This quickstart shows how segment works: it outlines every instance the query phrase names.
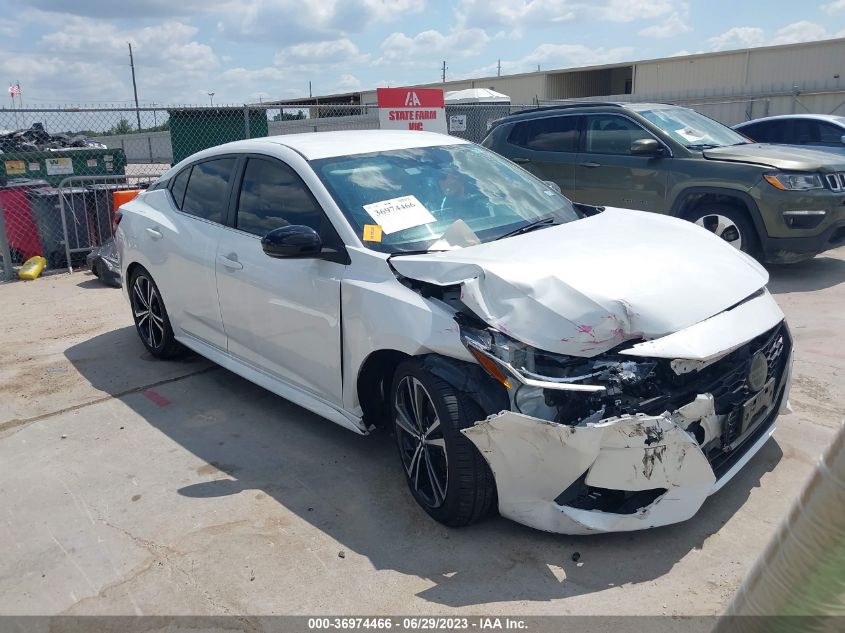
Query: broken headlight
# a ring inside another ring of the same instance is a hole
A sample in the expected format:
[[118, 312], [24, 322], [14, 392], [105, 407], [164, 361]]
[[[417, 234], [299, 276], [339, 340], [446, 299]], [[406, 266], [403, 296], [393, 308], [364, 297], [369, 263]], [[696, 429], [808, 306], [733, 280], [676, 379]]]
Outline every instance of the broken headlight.
[[520, 413], [567, 424], [580, 424], [615, 415], [640, 412], [644, 402], [661, 396], [653, 376], [657, 363], [649, 360], [640, 361], [610, 353], [591, 358], [577, 357], [543, 351], [520, 342], [492, 328], [477, 328], [464, 325], [460, 328], [462, 342], [490, 375], [508, 389], [514, 409]]

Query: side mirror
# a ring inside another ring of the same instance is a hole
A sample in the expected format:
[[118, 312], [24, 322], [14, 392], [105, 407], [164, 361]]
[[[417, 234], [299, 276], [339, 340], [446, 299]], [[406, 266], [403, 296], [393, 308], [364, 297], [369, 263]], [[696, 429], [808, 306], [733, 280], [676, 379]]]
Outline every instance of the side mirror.
[[545, 185], [550, 189], [560, 194], [562, 193], [560, 186], [556, 183], [552, 181], [544, 180], [543, 183]]
[[845, 135], [842, 135], [840, 141], [841, 139], [842, 144], [845, 145]]
[[630, 151], [632, 155], [650, 155], [654, 156], [662, 153], [662, 148], [656, 139], [638, 139], [631, 144]]
[[267, 255], [274, 258], [314, 258], [320, 255], [322, 247], [321, 239], [317, 232], [310, 227], [302, 225], [289, 225], [269, 231], [261, 240], [262, 248]]

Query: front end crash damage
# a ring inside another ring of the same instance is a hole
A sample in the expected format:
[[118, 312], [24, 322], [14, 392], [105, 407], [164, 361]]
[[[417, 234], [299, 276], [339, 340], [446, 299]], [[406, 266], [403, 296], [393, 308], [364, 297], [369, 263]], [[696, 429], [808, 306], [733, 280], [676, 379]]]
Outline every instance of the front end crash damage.
[[[628, 345], [590, 359], [569, 357], [541, 352], [487, 328], [462, 327], [463, 341], [495, 378], [497, 368], [510, 396], [511, 407], [462, 430], [489, 463], [497, 484], [500, 514], [523, 524], [548, 531], [575, 534], [643, 529], [685, 521], [695, 514], [708, 495], [718, 490], [760, 449], [774, 431], [774, 420], [787, 401], [791, 366], [791, 339], [781, 313], [767, 292], [734, 309], [713, 317], [716, 325], [727, 327], [723, 339], [714, 342], [714, 323], [709, 320], [647, 344]], [[757, 336], [749, 335], [743, 324], [750, 315], [755, 316]], [[687, 353], [682, 360], [671, 355], [681, 349]]]
[[[461, 430], [488, 461], [496, 481], [501, 515], [542, 530], [572, 534], [643, 529], [690, 519], [708, 496], [725, 484], [768, 440], [781, 407], [786, 405], [790, 380], [791, 340], [783, 314], [766, 289], [767, 273], [748, 258], [678, 221], [607, 211], [594, 218], [457, 251], [390, 259], [398, 280], [430, 301], [453, 309], [464, 346], [507, 394], [508, 407], [482, 407], [488, 416]], [[658, 249], [650, 238], [631, 240], [647, 224], [666, 236]], [[690, 248], [701, 257], [689, 258]]]

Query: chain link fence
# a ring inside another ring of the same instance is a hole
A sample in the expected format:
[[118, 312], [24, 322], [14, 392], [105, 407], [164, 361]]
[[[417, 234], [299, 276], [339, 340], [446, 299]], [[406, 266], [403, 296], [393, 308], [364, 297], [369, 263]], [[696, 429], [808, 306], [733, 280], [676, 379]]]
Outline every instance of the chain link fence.
[[[365, 105], [313, 105], [298, 107], [258, 104], [236, 106], [111, 108], [77, 107], [0, 110], [0, 279], [13, 279], [22, 264], [36, 255], [46, 258], [45, 270], [71, 270], [85, 265], [87, 254], [113, 237], [114, 192], [145, 188], [173, 164], [203, 149], [235, 140], [285, 134], [339, 130], [367, 130], [379, 128], [378, 107]], [[450, 134], [475, 142], [481, 142], [494, 120], [531, 106], [500, 104], [447, 105], [445, 110]]]

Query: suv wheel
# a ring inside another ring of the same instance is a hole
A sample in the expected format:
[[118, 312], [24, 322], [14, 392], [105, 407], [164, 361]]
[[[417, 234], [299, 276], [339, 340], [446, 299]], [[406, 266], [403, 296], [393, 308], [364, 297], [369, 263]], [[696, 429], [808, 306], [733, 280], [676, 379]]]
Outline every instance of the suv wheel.
[[701, 207], [686, 215], [687, 219], [710, 231], [737, 249], [752, 255], [756, 253], [757, 241], [753, 226], [748, 220], [744, 213], [730, 207]]
[[148, 271], [139, 267], [131, 276], [129, 288], [131, 304], [136, 330], [143, 344], [152, 355], [159, 358], [171, 358], [182, 352], [183, 348], [175, 339], [170, 321], [159, 290]]
[[434, 519], [449, 526], [463, 526], [473, 523], [489, 513], [496, 500], [495, 484], [489, 467], [474, 445], [459, 430], [484, 416], [474, 403], [447, 383], [422, 368], [416, 359], [408, 359], [397, 368], [391, 391], [391, 414], [399, 453], [411, 493], [420, 506]]

